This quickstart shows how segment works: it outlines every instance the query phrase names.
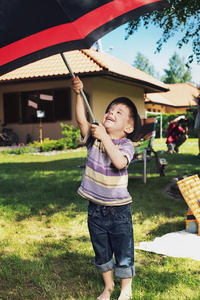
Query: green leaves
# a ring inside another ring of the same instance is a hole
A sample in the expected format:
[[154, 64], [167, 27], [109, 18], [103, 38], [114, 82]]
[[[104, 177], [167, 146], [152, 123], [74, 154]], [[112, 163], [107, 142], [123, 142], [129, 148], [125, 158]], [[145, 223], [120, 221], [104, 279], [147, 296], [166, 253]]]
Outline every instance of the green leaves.
[[188, 58], [187, 66], [193, 61], [195, 55], [198, 63], [200, 63], [200, 0], [183, 0], [185, 1], [177, 0], [169, 0], [170, 7], [161, 10], [155, 11], [153, 13], [145, 15], [136, 20], [134, 20], [128, 23], [128, 27], [126, 29], [127, 34], [125, 38], [126, 39], [136, 31], [138, 30], [142, 22], [147, 29], [150, 24], [152, 24], [163, 29], [162, 37], [157, 41], [157, 51], [160, 52], [164, 43], [166, 43], [170, 37], [174, 36], [177, 31], [182, 30], [183, 35], [181, 39], [177, 43], [178, 48], [182, 48], [184, 44], [187, 44], [191, 39], [193, 52]]
[[176, 52], [175, 52], [169, 61], [169, 69], [164, 69], [165, 75], [162, 79], [164, 82], [169, 84], [178, 83], [190, 82], [192, 78], [191, 74], [191, 70], [185, 66], [184, 57], [182, 60], [179, 56]]
[[159, 76], [159, 74], [156, 74], [156, 72], [154, 66], [150, 64], [149, 59], [142, 54], [143, 53], [138, 52], [133, 64], [134, 67], [144, 72], [145, 72], [150, 75], [158, 78]]

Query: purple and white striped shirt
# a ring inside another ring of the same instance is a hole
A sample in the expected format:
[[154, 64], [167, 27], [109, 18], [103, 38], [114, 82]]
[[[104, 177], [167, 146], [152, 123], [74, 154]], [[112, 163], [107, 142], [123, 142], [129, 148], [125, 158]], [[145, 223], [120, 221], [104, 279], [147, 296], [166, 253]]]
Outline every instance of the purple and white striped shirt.
[[85, 171], [84, 169], [81, 185], [78, 190], [78, 193], [83, 197], [99, 205], [111, 206], [115, 206], [124, 205], [132, 202], [132, 198], [129, 193], [127, 189], [128, 181], [128, 173], [127, 169], [128, 165], [132, 159], [134, 154], [134, 148], [133, 144], [129, 139], [125, 138], [118, 140], [112, 140], [118, 149], [127, 157], [128, 163], [126, 167], [120, 170], [117, 169], [112, 163], [104, 148], [103, 144], [99, 141], [91, 136], [90, 135], [86, 142], [87, 152], [87, 161]]

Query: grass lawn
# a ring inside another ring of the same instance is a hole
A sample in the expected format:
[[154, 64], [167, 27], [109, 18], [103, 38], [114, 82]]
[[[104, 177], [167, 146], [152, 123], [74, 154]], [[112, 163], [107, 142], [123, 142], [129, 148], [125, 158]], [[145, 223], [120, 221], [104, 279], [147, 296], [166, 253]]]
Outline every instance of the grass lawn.
[[[101, 275], [95, 268], [93, 264], [93, 252], [87, 228], [87, 200], [81, 198], [76, 192], [80, 184], [81, 178], [81, 170], [76, 166], [85, 162], [86, 153], [85, 149], [50, 155], [6, 155], [0, 154], [0, 180], [1, 184], [0, 195], [0, 299], [90, 299], [94, 299], [102, 292], [103, 286]], [[199, 174], [200, 157], [197, 157], [198, 150], [197, 139], [189, 139], [180, 149], [180, 154], [169, 155], [164, 153], [159, 155], [168, 161], [165, 178], [155, 173], [148, 173], [146, 185], [142, 184], [142, 179], [130, 179], [129, 184], [129, 190], [133, 198], [132, 208], [135, 240], [135, 246], [141, 241], [151, 241], [164, 234], [171, 232], [185, 229], [185, 220], [188, 207], [182, 198], [175, 199], [163, 193], [163, 189], [170, 183], [173, 178], [183, 175]], [[189, 259], [167, 257], [147, 252], [136, 250], [135, 254], [136, 274], [133, 280], [133, 299], [139, 300], [172, 299], [200, 299], [200, 262]], [[165, 140], [162, 144], [158, 138], [154, 142], [154, 150], [166, 150]], [[120, 280], [115, 277], [116, 287], [111, 299], [117, 299], [120, 291]], [[150, 171], [155, 170], [155, 163], [153, 159], [147, 166]], [[131, 164], [130, 169], [136, 168], [136, 164]]]

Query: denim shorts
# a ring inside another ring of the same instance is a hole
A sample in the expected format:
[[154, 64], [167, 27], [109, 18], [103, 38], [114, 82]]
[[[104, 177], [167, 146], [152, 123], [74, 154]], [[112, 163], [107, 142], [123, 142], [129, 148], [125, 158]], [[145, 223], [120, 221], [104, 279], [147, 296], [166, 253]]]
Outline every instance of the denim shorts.
[[121, 206], [107, 206], [97, 205], [90, 201], [88, 207], [88, 226], [93, 247], [95, 254], [95, 264], [98, 270], [105, 272], [114, 269], [115, 275], [121, 278], [128, 278], [133, 277], [135, 273], [134, 258], [134, 243], [133, 232], [132, 217], [131, 213], [130, 204]]

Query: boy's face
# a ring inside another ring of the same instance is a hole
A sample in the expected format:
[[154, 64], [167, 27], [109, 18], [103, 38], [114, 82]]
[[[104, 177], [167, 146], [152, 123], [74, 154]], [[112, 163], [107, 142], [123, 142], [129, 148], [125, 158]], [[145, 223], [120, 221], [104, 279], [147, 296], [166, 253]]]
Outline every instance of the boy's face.
[[127, 136], [127, 134], [131, 133], [134, 129], [134, 121], [129, 117], [130, 113], [130, 109], [126, 105], [119, 103], [117, 104], [113, 104], [108, 111], [103, 117], [102, 123], [104, 127], [105, 127], [107, 132], [111, 137], [116, 139], [120, 139]]

